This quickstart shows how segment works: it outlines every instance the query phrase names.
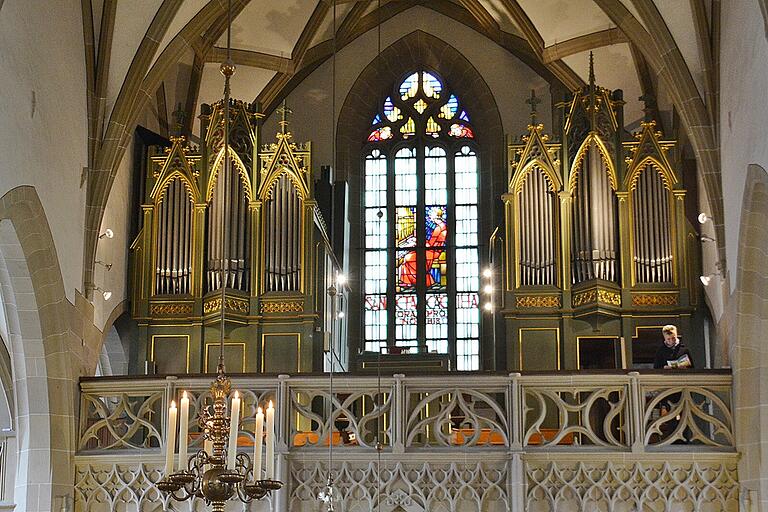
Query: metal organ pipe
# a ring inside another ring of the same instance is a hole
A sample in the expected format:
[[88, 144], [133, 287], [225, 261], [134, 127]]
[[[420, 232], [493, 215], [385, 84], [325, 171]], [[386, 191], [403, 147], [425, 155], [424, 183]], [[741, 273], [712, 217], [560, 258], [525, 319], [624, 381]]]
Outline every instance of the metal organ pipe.
[[155, 252], [156, 263], [155, 294], [182, 294], [189, 293], [190, 274], [188, 270], [191, 250], [191, 222], [192, 209], [185, 184], [179, 179], [175, 179], [168, 184], [162, 193], [157, 211], [157, 232]]

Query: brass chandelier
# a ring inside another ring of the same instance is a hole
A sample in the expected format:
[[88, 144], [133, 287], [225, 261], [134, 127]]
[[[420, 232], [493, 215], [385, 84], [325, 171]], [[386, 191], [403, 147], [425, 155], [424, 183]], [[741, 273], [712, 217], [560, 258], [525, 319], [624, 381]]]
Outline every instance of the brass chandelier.
[[[201, 407], [197, 420], [204, 442], [204, 448], [188, 457], [189, 421], [189, 399], [185, 391], [181, 399], [179, 411], [173, 401], [169, 407], [164, 478], [156, 486], [177, 501], [199, 498], [211, 505], [214, 512], [223, 512], [227, 501], [234, 498], [244, 503], [264, 498], [271, 492], [281, 488], [284, 484], [275, 478], [275, 410], [270, 400], [265, 414], [259, 406], [257, 411], [254, 434], [254, 452], [252, 457], [244, 453], [237, 453], [241, 398], [236, 390], [230, 402], [231, 382], [225, 371], [223, 354], [225, 321], [225, 292], [226, 284], [223, 279], [224, 267], [223, 261], [220, 267], [221, 275], [221, 324], [217, 375], [210, 388], [212, 402]], [[230, 127], [230, 78], [234, 75], [235, 66], [231, 58], [231, 0], [228, 0], [227, 57], [219, 69], [225, 79], [224, 90], [224, 164], [221, 172], [226, 173], [230, 171], [229, 145]], [[176, 455], [177, 416], [179, 435], [178, 467], [175, 467]], [[262, 450], [265, 445], [265, 468], [262, 468]]]

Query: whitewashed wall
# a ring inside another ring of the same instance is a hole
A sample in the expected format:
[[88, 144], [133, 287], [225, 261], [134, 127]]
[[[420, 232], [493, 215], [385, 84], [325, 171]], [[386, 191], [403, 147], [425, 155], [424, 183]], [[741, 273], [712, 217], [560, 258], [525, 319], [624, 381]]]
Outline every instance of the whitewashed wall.
[[83, 228], [85, 188], [80, 188], [82, 168], [87, 165], [86, 78], [80, 4], [79, 0], [14, 0], [4, 2], [0, 14], [0, 145], [0, 196], [18, 185], [31, 185], [35, 187], [43, 205], [54, 239], [68, 299], [74, 303], [75, 290], [82, 286]]

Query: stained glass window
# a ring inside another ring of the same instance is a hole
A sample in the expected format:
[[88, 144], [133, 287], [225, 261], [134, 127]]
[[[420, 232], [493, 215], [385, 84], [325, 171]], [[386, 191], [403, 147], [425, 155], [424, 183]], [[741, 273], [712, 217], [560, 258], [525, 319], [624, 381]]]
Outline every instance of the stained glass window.
[[434, 73], [419, 70], [395, 85], [374, 116], [365, 151], [364, 323], [365, 350], [379, 351], [388, 346], [409, 347], [410, 352], [427, 351], [450, 355], [452, 368], [467, 371], [480, 369], [479, 251], [478, 160], [475, 133], [460, 98]]

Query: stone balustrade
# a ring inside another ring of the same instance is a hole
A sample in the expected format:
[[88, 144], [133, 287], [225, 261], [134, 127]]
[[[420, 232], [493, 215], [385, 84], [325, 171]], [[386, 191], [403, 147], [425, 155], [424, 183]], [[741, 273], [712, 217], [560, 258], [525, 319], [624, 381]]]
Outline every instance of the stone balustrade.
[[[269, 501], [256, 505], [281, 510], [317, 510], [316, 496], [327, 479], [329, 443], [333, 443], [334, 477], [346, 510], [369, 510], [369, 505], [388, 500], [388, 509], [415, 511], [443, 507], [447, 510], [559, 510], [559, 506], [598, 507], [625, 502], [660, 510], [676, 503], [697, 510], [735, 510], [738, 499], [730, 374], [725, 372], [567, 373], [546, 374], [403, 376], [388, 377], [335, 375], [332, 396], [327, 376], [232, 377], [234, 387], [243, 399], [239, 449], [251, 451], [256, 407], [273, 399], [277, 409], [278, 472], [288, 485]], [[193, 503], [169, 503], [152, 485], [161, 477], [166, 405], [185, 391], [191, 396], [190, 413], [193, 418], [208, 396], [209, 376], [171, 378], [98, 378], [82, 380], [76, 484], [78, 510], [113, 510], [117, 502], [135, 503], [139, 510], [151, 510], [150, 504], [163, 504], [173, 510], [198, 510]], [[193, 426], [190, 435], [191, 450], [200, 447], [199, 427]]]

